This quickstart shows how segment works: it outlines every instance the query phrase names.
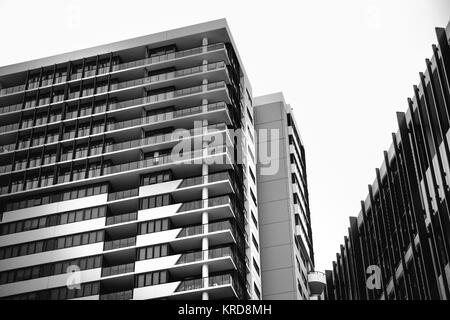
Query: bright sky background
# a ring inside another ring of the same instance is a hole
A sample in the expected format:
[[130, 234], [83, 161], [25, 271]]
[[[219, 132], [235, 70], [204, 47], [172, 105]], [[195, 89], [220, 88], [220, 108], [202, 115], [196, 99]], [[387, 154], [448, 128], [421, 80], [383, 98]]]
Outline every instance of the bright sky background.
[[395, 111], [406, 111], [406, 98], [412, 94], [412, 86], [419, 81], [418, 72], [425, 70], [425, 59], [432, 56], [431, 44], [436, 43], [435, 26], [445, 27], [450, 19], [450, 0], [410, 0], [268, 1], [211, 1], [184, 0], [176, 1], [46, 1], [0, 0], [0, 26], [1, 34], [0, 66], [139, 36], [220, 18], [227, 19], [255, 95], [283, 91], [286, 99], [293, 107], [306, 148], [309, 185], [316, 266], [317, 270], [329, 269], [349, 224], [348, 216], [358, 214], [361, 200], [367, 196], [367, 185], [375, 179], [375, 168], [382, 163], [382, 151], [389, 148], [392, 132], [397, 130]]

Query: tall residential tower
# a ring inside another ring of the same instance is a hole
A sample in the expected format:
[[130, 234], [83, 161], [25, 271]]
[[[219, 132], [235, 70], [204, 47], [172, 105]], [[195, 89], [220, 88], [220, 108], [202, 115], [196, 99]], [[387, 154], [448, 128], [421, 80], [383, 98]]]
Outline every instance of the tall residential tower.
[[[1, 206], [0, 235], [0, 298], [15, 299], [262, 299], [259, 248], [256, 169], [252, 91], [225, 19], [210, 22], [0, 68], [0, 202]], [[72, 289], [80, 281], [80, 289]], [[184, 148], [180, 154], [180, 143]]]
[[305, 150], [291, 106], [286, 103], [282, 93], [276, 93], [255, 98], [254, 112], [257, 137], [257, 147], [260, 157], [257, 167], [258, 202], [261, 257], [261, 270], [263, 294], [263, 299], [287, 299], [291, 300], [308, 299], [321, 293], [321, 288], [325, 280], [323, 274], [314, 272], [314, 258], [307, 182]]

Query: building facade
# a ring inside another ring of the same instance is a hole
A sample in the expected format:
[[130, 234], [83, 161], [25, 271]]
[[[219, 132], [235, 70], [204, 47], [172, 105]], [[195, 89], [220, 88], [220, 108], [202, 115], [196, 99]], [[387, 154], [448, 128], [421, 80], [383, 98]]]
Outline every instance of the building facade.
[[375, 181], [368, 188], [369, 193], [365, 201], [361, 201], [361, 210], [358, 217], [350, 217], [349, 233], [336, 256], [332, 270], [326, 271], [327, 288], [326, 293], [327, 298], [333, 300], [358, 299], [449, 299], [450, 269], [450, 161], [450, 84], [450, 23], [446, 29], [436, 28], [438, 45], [432, 45], [433, 55], [431, 60], [426, 59], [426, 71], [419, 74], [420, 84], [413, 88], [414, 96], [408, 99], [407, 113], [397, 112], [398, 132], [392, 134], [392, 144], [388, 151], [384, 151], [384, 160], [380, 168], [376, 170]]
[[224, 19], [0, 68], [0, 202], [1, 206], [0, 235], [0, 299], [259, 299], [263, 298], [259, 244], [256, 171], [252, 91], [226, 22]]
[[[282, 93], [276, 93], [255, 98], [254, 110], [258, 154], [260, 158], [257, 167], [257, 180], [261, 262], [261, 271], [263, 291], [263, 299], [284, 299], [291, 300], [308, 299], [316, 294], [308, 284], [308, 274], [314, 272], [314, 258], [308, 194], [305, 155], [305, 150], [291, 106], [286, 103]], [[266, 157], [270, 161], [264, 161]]]

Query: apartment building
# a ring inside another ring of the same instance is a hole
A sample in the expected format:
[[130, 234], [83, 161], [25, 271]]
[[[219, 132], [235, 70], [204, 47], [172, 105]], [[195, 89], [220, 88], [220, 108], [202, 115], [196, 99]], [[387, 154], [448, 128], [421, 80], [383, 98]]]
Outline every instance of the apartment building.
[[286, 103], [282, 93], [275, 93], [255, 98], [254, 110], [257, 135], [257, 148], [260, 158], [257, 167], [257, 177], [261, 270], [263, 299], [303, 300], [320, 297], [324, 281], [324, 274], [314, 271], [314, 257], [307, 182], [305, 150], [293, 112], [292, 107]]
[[408, 106], [407, 112], [397, 112], [398, 131], [392, 134], [392, 143], [388, 151], [384, 151], [382, 165], [376, 172], [375, 180], [368, 188], [368, 196], [361, 204], [361, 209], [357, 217], [351, 217], [349, 231], [332, 265], [332, 270], [326, 271], [327, 290], [325, 298], [333, 300], [345, 300], [360, 299], [383, 300], [404, 299], [412, 300], [450, 299], [450, 170], [450, 112], [450, 22], [446, 29], [436, 28], [438, 45], [432, 45], [433, 57], [425, 60], [426, 71], [419, 73], [419, 84], [413, 87], [413, 96], [407, 100]]
[[[0, 68], [0, 298], [7, 299], [259, 299], [263, 298], [258, 221], [254, 120], [252, 90], [226, 21], [222, 19]], [[307, 263], [312, 263], [312, 243], [304, 251]], [[306, 235], [310, 240], [310, 228], [307, 224]], [[301, 146], [294, 136], [296, 146]]]

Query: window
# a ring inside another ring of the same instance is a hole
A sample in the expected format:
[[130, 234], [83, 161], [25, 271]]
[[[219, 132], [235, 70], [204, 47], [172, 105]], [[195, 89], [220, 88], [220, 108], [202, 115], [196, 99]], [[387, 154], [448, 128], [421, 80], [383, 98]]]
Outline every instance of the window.
[[143, 274], [138, 275], [136, 279], [136, 287], [140, 287], [147, 286], [156, 285], [160, 284], [165, 283], [169, 280], [168, 279], [167, 271], [158, 271], [154, 272], [151, 272]]
[[165, 206], [171, 204], [171, 197], [168, 193], [163, 195], [159, 195], [140, 199], [140, 210], [148, 209], [156, 207]]
[[155, 232], [164, 231], [170, 229], [170, 222], [168, 218], [163, 218], [165, 219], [151, 220], [153, 221], [142, 222], [140, 226], [140, 234], [147, 234]]
[[141, 186], [149, 185], [169, 181], [172, 179], [172, 174], [170, 170], [166, 171], [165, 171], [149, 174], [141, 177]]

